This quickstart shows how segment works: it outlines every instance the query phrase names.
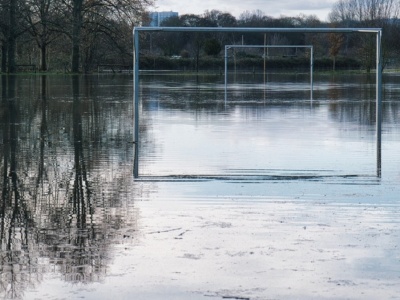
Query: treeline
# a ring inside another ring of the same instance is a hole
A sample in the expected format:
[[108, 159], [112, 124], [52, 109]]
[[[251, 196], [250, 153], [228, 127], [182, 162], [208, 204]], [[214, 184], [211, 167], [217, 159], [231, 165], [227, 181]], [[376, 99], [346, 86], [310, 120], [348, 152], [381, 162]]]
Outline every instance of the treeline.
[[[223, 58], [225, 45], [313, 45], [316, 63], [326, 68], [328, 63], [331, 68], [341, 67], [348, 68], [357, 68], [361, 67], [368, 71], [375, 68], [376, 49], [375, 35], [362, 33], [343, 34], [333, 33], [228, 33], [197, 33], [155, 32], [146, 34], [141, 43], [141, 48], [145, 57], [140, 68], [162, 68], [162, 66], [180, 67], [184, 65], [197, 70], [205, 65], [220, 65]], [[168, 27], [257, 27], [280, 28], [337, 28], [341, 27], [364, 28], [383, 28], [383, 66], [397, 63], [400, 49], [400, 23], [398, 19], [399, 7], [399, 0], [339, 0], [333, 7], [327, 22], [322, 22], [315, 16], [301, 15], [297, 17], [285, 17], [275, 18], [265, 15], [262, 11], [244, 12], [238, 19], [228, 13], [214, 10], [208, 11], [201, 15], [188, 14], [167, 19], [160, 25]], [[262, 47], [248, 50], [236, 49], [230, 55], [237, 64], [247, 62], [247, 67], [252, 67], [255, 61], [266, 55], [269, 59], [278, 66], [288, 64], [294, 66], [311, 54], [307, 51], [293, 48], [289, 49], [271, 49], [266, 53]], [[283, 61], [281, 57], [289, 57], [296, 58], [289, 61]]]
[[63, 70], [73, 72], [88, 72], [100, 63], [126, 64], [130, 62], [132, 45], [131, 38], [132, 26], [140, 23], [147, 8], [151, 5], [153, 0], [0, 0], [0, 22], [1, 72], [15, 73], [19, 67], [38, 66], [41, 71], [56, 70]]
[[[1, 72], [15, 73], [19, 70], [37, 67], [41, 71], [92, 72], [100, 66], [114, 70], [132, 68], [132, 26], [148, 25], [150, 21], [147, 13], [154, 0], [0, 0], [0, 18]], [[172, 68], [181, 67], [196, 70], [214, 65], [220, 67], [223, 60], [225, 45], [313, 45], [315, 61], [326, 67], [363, 68], [369, 71], [375, 67], [375, 36], [366, 34], [278, 33], [199, 33], [148, 32], [141, 34], [141, 68]], [[207, 11], [201, 15], [189, 14], [169, 18], [163, 22], [162, 26], [186, 27], [260, 27], [278, 28], [355, 27], [383, 28], [383, 50], [384, 66], [397, 63], [400, 50], [399, 0], [340, 0], [334, 4], [328, 22], [322, 22], [315, 16], [282, 17], [274, 18], [264, 14], [261, 10], [244, 12], [237, 18], [229, 13], [215, 10]], [[292, 57], [291, 64], [307, 60], [310, 54], [306, 49], [257, 49], [233, 49], [230, 54], [235, 65], [248, 63], [247, 67], [252, 67], [255, 62], [266, 56], [278, 65], [289, 63], [282, 57]]]

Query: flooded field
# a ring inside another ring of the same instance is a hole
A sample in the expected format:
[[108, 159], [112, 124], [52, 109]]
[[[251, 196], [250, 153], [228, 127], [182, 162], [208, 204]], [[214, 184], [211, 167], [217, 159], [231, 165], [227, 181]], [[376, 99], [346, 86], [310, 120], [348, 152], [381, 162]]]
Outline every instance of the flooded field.
[[[231, 76], [225, 98], [223, 76], [165, 75], [141, 74], [140, 133], [138, 153], [133, 142], [133, 96], [131, 76], [2, 76], [1, 85], [0, 156], [2, 198], [0, 213], [0, 296], [4, 299], [383, 299], [400, 299], [400, 204], [400, 74], [383, 74], [384, 89], [382, 144], [377, 143], [375, 113], [375, 77], [365, 75], [315, 75], [312, 97], [309, 74], [280, 74]], [[133, 178], [134, 167], [138, 168], [139, 178]], [[138, 164], [134, 166], [134, 154], [138, 155]]]

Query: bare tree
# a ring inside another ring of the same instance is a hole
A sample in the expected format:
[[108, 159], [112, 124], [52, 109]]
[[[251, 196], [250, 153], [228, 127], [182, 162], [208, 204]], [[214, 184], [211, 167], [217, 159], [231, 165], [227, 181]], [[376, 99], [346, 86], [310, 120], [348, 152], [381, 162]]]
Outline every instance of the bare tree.
[[7, 5], [8, 1], [4, 0], [0, 0], [0, 32], [1, 54], [1, 58], [2, 56], [1, 65], [1, 72], [4, 73], [7, 71], [7, 53], [8, 43], [7, 39], [8, 35], [8, 16], [9, 18], [8, 10], [9, 6]]
[[153, 0], [77, 0], [61, 0], [67, 14], [69, 12], [72, 17], [69, 21], [71, 25], [68, 34], [72, 42], [72, 52], [71, 71], [75, 73], [79, 72], [80, 68], [82, 35], [87, 24], [92, 24], [91, 28], [96, 28], [92, 22], [97, 22], [97, 29], [105, 33], [112, 33], [115, 29], [106, 26], [114, 23], [107, 21], [109, 20], [127, 20], [132, 24], [138, 24], [142, 15], [147, 7], [153, 3]]
[[2, 72], [15, 73], [16, 69], [16, 50], [17, 38], [21, 35], [26, 31], [26, 27], [23, 20], [22, 15], [22, 11], [24, 8], [24, 0], [1, 0], [0, 3], [0, 28], [1, 32], [0, 34], [2, 46]]
[[37, 45], [40, 50], [41, 55], [40, 64], [41, 62], [40, 69], [42, 71], [47, 71], [47, 49], [50, 43], [52, 43], [57, 37], [54, 25], [56, 14], [57, 1], [51, 0], [26, 0], [26, 8], [25, 17], [29, 25], [29, 31], [35, 40]]
[[[397, 23], [392, 21], [399, 18], [400, 2], [397, 0], [339, 0], [333, 7], [332, 11], [329, 16], [330, 22], [337, 22], [345, 26], [362, 27], [370, 27], [383, 28], [384, 31], [392, 28]], [[363, 37], [359, 39], [359, 53], [363, 60], [365, 66], [368, 72], [372, 68], [375, 54], [374, 43], [373, 37], [364, 35]], [[389, 50], [391, 46], [390, 36], [386, 37], [384, 33], [383, 46], [383, 55], [384, 61], [387, 61]]]
[[[343, 46], [344, 38], [343, 34], [339, 33], [330, 33], [329, 36], [329, 42], [330, 46], [329, 49], [329, 53], [332, 58], [332, 70], [335, 71], [336, 67], [336, 58], [342, 46]], [[337, 27], [337, 24], [333, 22], [332, 27]]]

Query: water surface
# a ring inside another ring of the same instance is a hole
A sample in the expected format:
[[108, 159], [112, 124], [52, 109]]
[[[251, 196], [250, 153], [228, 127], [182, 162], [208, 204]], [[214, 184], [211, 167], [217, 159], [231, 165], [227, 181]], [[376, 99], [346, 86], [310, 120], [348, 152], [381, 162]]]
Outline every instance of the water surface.
[[132, 178], [134, 165], [132, 78], [127, 76], [3, 76], [1, 85], [0, 153], [2, 174], [0, 293], [4, 299], [220, 299], [395, 299], [400, 293], [399, 229], [400, 131], [399, 74], [385, 74], [381, 155], [377, 156], [374, 77], [365, 75], [315, 75], [314, 92], [311, 100], [308, 74], [269, 74], [266, 79], [261, 75], [231, 76], [225, 101], [223, 76], [218, 75], [190, 76], [142, 74], [141, 79], [139, 166], [140, 178]]

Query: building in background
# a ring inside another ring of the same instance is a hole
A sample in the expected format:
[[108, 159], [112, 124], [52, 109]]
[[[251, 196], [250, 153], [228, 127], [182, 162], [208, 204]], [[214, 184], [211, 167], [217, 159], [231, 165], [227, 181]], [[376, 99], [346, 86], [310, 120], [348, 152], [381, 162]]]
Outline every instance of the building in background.
[[150, 12], [149, 15], [151, 20], [150, 25], [152, 27], [159, 27], [162, 22], [167, 19], [171, 17], [178, 17], [178, 12], [168, 11], [169, 12], [166, 11], [162, 12]]

